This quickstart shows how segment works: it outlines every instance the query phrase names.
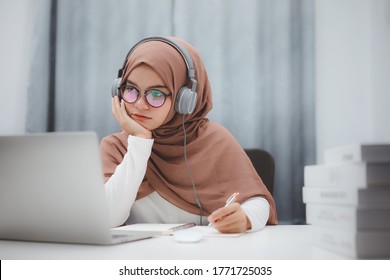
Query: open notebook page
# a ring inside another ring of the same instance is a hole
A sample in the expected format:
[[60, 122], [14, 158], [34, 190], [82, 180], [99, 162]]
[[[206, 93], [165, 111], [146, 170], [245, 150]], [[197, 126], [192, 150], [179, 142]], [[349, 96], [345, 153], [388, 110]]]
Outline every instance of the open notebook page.
[[[175, 232], [172, 228], [184, 225], [182, 224], [164, 224], [142, 223], [137, 223], [139, 224], [134, 224], [115, 228], [111, 230], [118, 232], [132, 232], [136, 231], [147, 232], [151, 232], [157, 235], [171, 235]], [[220, 232], [213, 227], [205, 226], [195, 226], [186, 230], [193, 230], [200, 231], [204, 237], [237, 237], [245, 233], [235, 233], [229, 234]]]

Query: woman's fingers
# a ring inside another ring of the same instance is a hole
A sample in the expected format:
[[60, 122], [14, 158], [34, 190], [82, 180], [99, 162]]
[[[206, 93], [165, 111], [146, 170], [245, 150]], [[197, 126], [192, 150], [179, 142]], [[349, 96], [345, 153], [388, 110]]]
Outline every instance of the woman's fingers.
[[212, 222], [214, 227], [218, 230], [225, 233], [234, 233], [243, 232], [249, 228], [250, 228], [250, 224], [245, 212], [241, 207], [239, 203], [232, 203], [230, 206], [222, 207], [213, 212], [209, 217], [209, 221]]

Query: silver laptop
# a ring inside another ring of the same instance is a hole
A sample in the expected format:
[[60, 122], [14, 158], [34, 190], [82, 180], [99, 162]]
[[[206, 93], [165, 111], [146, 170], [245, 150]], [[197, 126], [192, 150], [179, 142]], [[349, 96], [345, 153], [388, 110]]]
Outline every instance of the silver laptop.
[[0, 239], [53, 242], [99, 244], [115, 244], [148, 238], [152, 235], [145, 233], [117, 234], [109, 227], [109, 211], [105, 196], [103, 178], [98, 146], [98, 139], [96, 134], [92, 132], [83, 132], [67, 133], [50, 133], [4, 136], [0, 136]]

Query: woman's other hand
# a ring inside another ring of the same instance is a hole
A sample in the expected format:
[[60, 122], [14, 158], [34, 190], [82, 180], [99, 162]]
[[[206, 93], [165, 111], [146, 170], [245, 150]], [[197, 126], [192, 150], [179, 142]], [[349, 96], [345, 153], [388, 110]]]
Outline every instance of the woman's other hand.
[[241, 207], [239, 203], [233, 203], [227, 206], [222, 207], [214, 211], [208, 218], [209, 222], [211, 222], [214, 228], [218, 230], [223, 233], [240, 233], [245, 231], [251, 228], [251, 224], [244, 211]]

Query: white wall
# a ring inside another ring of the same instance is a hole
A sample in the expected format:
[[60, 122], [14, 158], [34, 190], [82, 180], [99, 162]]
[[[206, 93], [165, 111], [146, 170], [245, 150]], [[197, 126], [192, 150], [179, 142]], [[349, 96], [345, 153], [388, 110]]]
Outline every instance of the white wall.
[[316, 126], [317, 148], [317, 162], [323, 162], [323, 149], [356, 142], [390, 142], [390, 45], [390, 0], [316, 0]]
[[0, 0], [0, 101], [0, 134], [12, 134], [25, 132], [25, 125], [27, 98], [28, 76], [32, 51], [30, 47], [32, 35], [33, 19], [33, 13], [31, 13], [35, 1], [25, 0]]

